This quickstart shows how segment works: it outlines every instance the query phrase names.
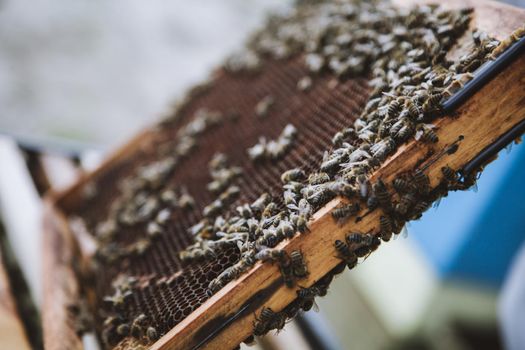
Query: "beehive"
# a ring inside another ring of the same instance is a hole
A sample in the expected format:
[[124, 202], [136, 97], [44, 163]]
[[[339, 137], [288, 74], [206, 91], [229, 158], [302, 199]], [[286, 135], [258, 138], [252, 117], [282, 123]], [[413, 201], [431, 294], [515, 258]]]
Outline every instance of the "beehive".
[[[260, 73], [232, 73], [217, 71], [210, 85], [201, 87], [192, 94], [188, 103], [171, 118], [141, 135], [107, 161], [101, 168], [68, 191], [53, 198], [47, 221], [49, 231], [59, 231], [64, 235], [47, 237], [49, 248], [45, 269], [60, 267], [65, 273], [56, 275], [47, 289], [47, 301], [55, 305], [44, 314], [45, 320], [55, 318], [46, 333], [46, 343], [53, 347], [56, 334], [69, 330], [67, 348], [77, 348], [81, 345], [72, 331], [74, 317], [65, 307], [81, 293], [89, 300], [94, 310], [103, 310], [96, 314], [97, 333], [104, 339], [104, 321], [116, 311], [104, 304], [104, 297], [116, 294], [113, 283], [123, 272], [137, 280], [128, 288], [131, 292], [117, 312], [128, 323], [142, 313], [148, 317], [147, 325], [163, 336], [153, 347], [190, 348], [220, 344], [232, 348], [253, 332], [254, 313], [259, 313], [264, 306], [280, 311], [297, 297], [295, 289], [284, 287], [277, 265], [269, 263], [258, 264], [210, 298], [207, 292], [211, 281], [241, 257], [236, 246], [218, 250], [212, 258], [183, 265], [178, 254], [190, 245], [195, 237], [187, 230], [200, 220], [204, 208], [217, 198], [205, 188], [211, 180], [207, 165], [217, 152], [227, 154], [229, 164], [242, 168], [242, 173], [234, 180], [241, 193], [226, 209], [233, 212], [237, 205], [254, 202], [265, 191], [274, 197], [278, 208], [283, 208], [281, 174], [288, 169], [299, 168], [310, 174], [321, 166], [325, 151], [332, 149], [332, 138], [340, 130], [353, 124], [367, 103], [371, 90], [366, 77], [338, 79], [328, 72], [315, 75], [310, 89], [297, 89], [298, 82], [310, 74], [300, 54], [285, 59], [265, 61]], [[396, 175], [424, 167], [430, 178], [430, 187], [437, 187], [442, 178], [440, 170], [445, 164], [459, 170], [485, 148], [523, 119], [523, 101], [518, 97], [522, 87], [523, 61], [522, 57], [456, 111], [457, 118], [442, 118], [436, 121], [439, 142], [432, 144], [411, 141], [403, 144], [369, 177], [372, 183], [381, 177], [389, 183]], [[144, 248], [136, 245], [148, 230], [147, 222], [131, 222], [116, 234], [115, 242], [133, 254], [111, 261], [115, 250], [108, 249], [94, 276], [84, 275], [79, 284], [74, 281], [84, 272], [83, 263], [93, 256], [92, 236], [112, 211], [111, 207], [126, 185], [124, 179], [136, 177], [140, 171], [162, 168], [163, 155], [183, 146], [178, 135], [189, 126], [199, 129], [196, 148], [177, 162], [177, 168], [150, 189], [154, 194], [173, 187], [178, 195], [190, 193], [195, 203], [189, 209], [179, 208], [171, 212], [163, 235], [144, 242]], [[346, 200], [335, 198], [314, 214], [309, 224], [309, 234], [297, 235], [277, 246], [288, 251], [301, 250], [309, 267], [309, 276], [300, 282], [302, 286], [310, 286], [338, 265], [333, 243], [348, 231], [377, 232], [379, 211], [363, 212], [362, 221], [351, 220], [341, 226], [329, 213]], [[523, 14], [489, 3], [476, 6], [474, 25], [502, 39], [523, 22]], [[276, 162], [270, 159], [253, 162], [246, 151], [262, 137], [275, 140], [290, 122], [298, 130], [292, 146]], [[509, 103], [499, 106], [480, 104], [485, 99], [498, 98], [501, 86], [508, 86]], [[496, 30], [494, 18], [485, 22], [486, 15], [496, 8], [502, 18], [511, 18]], [[266, 116], [257, 117], [259, 106], [270, 95]], [[134, 342], [148, 344], [152, 342], [125, 338], [117, 346], [124, 347]], [[75, 217], [84, 221], [85, 227], [75, 228]], [[199, 119], [210, 125], [190, 124]], [[455, 153], [445, 151], [458, 144]], [[219, 124], [214, 117], [218, 112], [222, 118]], [[76, 276], [71, 270], [73, 265], [78, 266]], [[95, 288], [85, 288], [91, 280]], [[458, 51], [469, 49], [459, 46]]]

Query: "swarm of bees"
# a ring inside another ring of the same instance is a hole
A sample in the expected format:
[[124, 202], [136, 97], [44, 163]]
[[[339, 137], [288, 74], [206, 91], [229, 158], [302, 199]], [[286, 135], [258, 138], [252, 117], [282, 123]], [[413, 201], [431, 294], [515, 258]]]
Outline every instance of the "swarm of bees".
[[[333, 210], [332, 217], [340, 224], [378, 208], [382, 211], [377, 232], [350, 232], [334, 242], [334, 252], [342, 261], [335, 270], [309, 288], [298, 287], [296, 300], [279, 313], [264, 307], [254, 325], [254, 335], [262, 335], [273, 329], [282, 329], [287, 318], [314, 306], [314, 297], [325, 295], [333, 276], [346, 267], [353, 268], [385, 241], [400, 233], [405, 222], [419, 217], [442, 192], [437, 193], [432, 189], [424, 168], [416, 168], [411, 173], [401, 174], [388, 184], [380, 178], [371, 183], [370, 175], [403, 144], [412, 139], [434, 145], [439, 141], [433, 121], [442, 114], [442, 103], [475, 76], [476, 70], [525, 35], [525, 29], [518, 30], [507, 40], [500, 42], [481, 32], [473, 32], [471, 50], [455, 62], [447, 61], [446, 54], [468, 27], [472, 9], [448, 10], [432, 5], [400, 9], [383, 0], [369, 1], [338, 0], [333, 2], [299, 1], [293, 11], [271, 18], [266, 29], [253, 35], [245, 49], [228, 59], [223, 68], [230, 73], [250, 72], [256, 74], [267, 59], [283, 60], [300, 54], [309, 73], [297, 82], [299, 92], [309, 91], [319, 74], [332, 74], [341, 80], [369, 75], [372, 91], [369, 100], [358, 119], [335, 134], [332, 140], [333, 147], [326, 151], [318, 169], [309, 173], [298, 167], [282, 173], [282, 198], [274, 198], [266, 192], [251, 202], [239, 203], [240, 187], [235, 184], [242, 172], [241, 168], [229, 165], [226, 154], [216, 154], [209, 162], [210, 181], [206, 189], [216, 197], [202, 209], [201, 220], [188, 229], [195, 242], [178, 255], [184, 263], [217, 257], [219, 251], [233, 247], [239, 250], [240, 260], [220, 273], [208, 286], [208, 294], [212, 295], [260, 261], [278, 264], [285, 285], [291, 288], [308, 275], [307, 257], [300, 250], [288, 252], [275, 247], [282, 241], [309, 232], [308, 222], [317, 210], [337, 196], [344, 197], [347, 203]], [[189, 122], [182, 126], [167, 147], [159, 147], [160, 158], [138, 168], [134, 174], [120, 182], [120, 196], [113, 203], [107, 218], [97, 226], [95, 236], [99, 244], [97, 258], [112, 262], [124, 257], [144, 254], [153, 240], [164, 234], [174, 211], [192, 209], [196, 203], [184, 187], [171, 187], [168, 180], [182, 159], [189, 157], [198, 146], [198, 137], [225, 119], [221, 112], [200, 108]], [[114, 284], [114, 294], [103, 299], [110, 313], [104, 324], [103, 338], [110, 345], [127, 336], [153, 341], [160, 336], [146, 315], [140, 314], [133, 318], [125, 317], [120, 313], [122, 306], [132, 295], [135, 282], [131, 279]], [[258, 143], [246, 151], [253, 162], [277, 161], [287, 153], [297, 138], [297, 129], [289, 123], [275, 140], [260, 138]], [[458, 177], [457, 170], [443, 166], [442, 189], [449, 190], [463, 189], [472, 183]], [[117, 237], [123, 229], [138, 224], [145, 225], [144, 236], [124, 246], [117, 243]], [[258, 118], [267, 117], [276, 107], [275, 98], [268, 94], [255, 105], [254, 112]], [[194, 96], [209, 87], [208, 83], [189, 94]], [[460, 146], [456, 144], [446, 152], [452, 152]]]

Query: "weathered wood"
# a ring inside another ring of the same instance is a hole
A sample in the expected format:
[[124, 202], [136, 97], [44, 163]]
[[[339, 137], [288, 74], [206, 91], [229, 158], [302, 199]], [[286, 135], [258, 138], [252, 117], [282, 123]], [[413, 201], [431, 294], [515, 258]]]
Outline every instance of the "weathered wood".
[[16, 306], [13, 294], [5, 268], [2, 262], [2, 257], [0, 253], [0, 348], [7, 349], [30, 349], [30, 347], [20, 318]]

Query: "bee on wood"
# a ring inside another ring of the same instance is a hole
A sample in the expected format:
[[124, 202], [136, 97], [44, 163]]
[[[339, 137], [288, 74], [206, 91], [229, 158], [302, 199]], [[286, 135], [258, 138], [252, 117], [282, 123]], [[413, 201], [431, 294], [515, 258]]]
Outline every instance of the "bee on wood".
[[422, 108], [423, 112], [427, 113], [430, 112], [434, 111], [439, 110], [440, 106], [440, 104], [444, 96], [444, 94], [440, 92], [436, 93], [434, 93], [428, 96], [427, 100], [423, 103]]
[[415, 192], [415, 188], [411, 182], [406, 179], [401, 177], [397, 177], [392, 181], [392, 185], [396, 191], [396, 192], [401, 193], [411, 193]]
[[307, 276], [308, 272], [307, 267], [302, 254], [299, 250], [295, 250], [291, 252], [290, 257], [290, 263], [292, 267], [293, 271], [293, 275], [298, 278], [303, 278]]
[[318, 311], [318, 307], [315, 302], [315, 297], [319, 295], [324, 293], [324, 291], [320, 291], [320, 290], [321, 289], [314, 285], [313, 287], [307, 288], [300, 287], [300, 288], [296, 293], [301, 302], [301, 308], [305, 311], [309, 311], [313, 307], [315, 311]]
[[392, 203], [391, 200], [391, 196], [387, 189], [386, 185], [384, 183], [380, 178], [372, 187], [373, 189], [374, 195], [377, 200], [379, 205], [383, 208], [387, 210], [391, 208]]
[[370, 234], [352, 233], [345, 236], [347, 243], [350, 247], [357, 246], [352, 251], [359, 257], [363, 257], [369, 255], [373, 251], [377, 249], [381, 242], [377, 236]]
[[384, 215], [380, 216], [380, 234], [381, 238], [385, 241], [389, 241], [391, 239], [394, 229], [394, 224], [392, 220], [389, 216], [385, 216]]
[[425, 125], [419, 125], [417, 129], [415, 136], [415, 140], [420, 140], [424, 142], [431, 143], [437, 143], [439, 140], [439, 138], [431, 126]]
[[374, 144], [370, 149], [374, 157], [375, 157], [382, 160], [384, 159], [395, 150], [396, 147], [396, 143], [393, 138], [389, 137], [386, 138]]
[[340, 165], [344, 160], [346, 155], [340, 154], [332, 157], [328, 159], [323, 161], [320, 168], [322, 172], [325, 172], [329, 174], [332, 174], [337, 171]]
[[446, 183], [449, 189], [454, 189], [458, 187], [459, 183], [459, 178], [457, 172], [448, 166], [446, 166], [441, 168], [441, 171], [444, 177], [443, 179]]
[[267, 116], [270, 109], [274, 104], [275, 102], [274, 98], [270, 95], [266, 95], [263, 99], [259, 101], [255, 107], [255, 115], [260, 118], [263, 118]]
[[428, 193], [430, 190], [430, 181], [427, 175], [422, 172], [422, 171], [418, 169], [413, 174], [413, 178], [418, 192], [424, 194]]
[[264, 248], [258, 252], [255, 256], [256, 260], [266, 261], [270, 260], [271, 261], [275, 261], [285, 263], [288, 259], [288, 255], [284, 250], [276, 249]]
[[299, 168], [294, 168], [296, 169], [291, 169], [287, 171], [286, 171], [281, 175], [281, 179], [283, 183], [286, 183], [294, 181], [300, 181], [306, 178], [306, 174], [303, 170]]
[[332, 212], [332, 216], [337, 220], [345, 220], [352, 216], [356, 215], [360, 210], [360, 207], [358, 203], [354, 203], [350, 204], [346, 204], [333, 210]]
[[345, 262], [349, 269], [350, 269], [354, 268], [357, 264], [358, 260], [358, 258], [355, 254], [355, 253], [350, 250], [347, 244], [340, 240], [336, 240], [334, 244], [337, 252], [338, 252], [338, 258], [339, 258]]
[[296, 205], [297, 203], [297, 194], [292, 191], [288, 190], [287, 190], [283, 192], [283, 197], [285, 205], [292, 205], [290, 204]]
[[402, 196], [401, 195], [400, 201], [396, 204], [395, 209], [396, 213], [400, 214], [403, 217], [407, 215], [416, 202], [416, 198], [413, 194], [409, 193]]
[[430, 203], [429, 203], [425, 201], [420, 201], [416, 203], [413, 208], [412, 211], [411, 219], [415, 220], [416, 219], [420, 218], [423, 212], [427, 210], [430, 206]]

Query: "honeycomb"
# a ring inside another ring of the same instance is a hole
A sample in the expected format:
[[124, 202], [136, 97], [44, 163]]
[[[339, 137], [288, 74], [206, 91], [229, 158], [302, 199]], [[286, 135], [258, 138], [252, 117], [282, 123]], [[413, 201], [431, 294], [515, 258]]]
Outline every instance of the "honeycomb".
[[[201, 210], [215, 198], [205, 187], [212, 180], [207, 171], [195, 171], [207, 168], [208, 163], [217, 151], [228, 155], [229, 164], [243, 168], [243, 172], [234, 182], [242, 192], [230, 209], [241, 203], [251, 202], [267, 191], [282, 207], [282, 184], [279, 175], [290, 168], [301, 167], [308, 173], [320, 166], [325, 150], [330, 149], [332, 136], [339, 130], [352, 124], [362, 110], [368, 98], [369, 90], [366, 79], [351, 79], [340, 82], [327, 73], [315, 77], [311, 89], [304, 91], [297, 90], [297, 82], [308, 73], [297, 56], [285, 61], [268, 62], [261, 73], [254, 75], [249, 73], [232, 75], [218, 72], [213, 85], [193, 98], [176, 117], [163, 123], [161, 128], [156, 129], [152, 140], [144, 142], [131, 156], [117, 160], [92, 180], [97, 190], [97, 197], [74, 201], [65, 197], [60, 204], [68, 216], [82, 217], [89, 232], [95, 232], [98, 223], [107, 217], [112, 203], [119, 194], [119, 181], [133, 176], [135, 170], [156, 159], [158, 150], [170, 143], [180, 129], [191, 121], [197, 111], [203, 107], [226, 114], [234, 112], [240, 117], [232, 120], [225, 119], [221, 124], [207, 131], [199, 137], [196, 150], [181, 162], [166, 182], [175, 187], [184, 186], [196, 202], [192, 210], [175, 210], [169, 220], [165, 234], [156, 239], [143, 255], [136, 257], [127, 257], [111, 263], [105, 263], [96, 271], [95, 290], [98, 297], [97, 305], [102, 311], [96, 324], [102, 325], [105, 317], [112, 310], [102, 302], [102, 297], [113, 294], [112, 282], [122, 271], [138, 279], [139, 283], [132, 288], [132, 297], [127, 301], [121, 314], [127, 321], [140, 314], [145, 314], [161, 336], [176, 325], [207, 300], [206, 286], [221, 272], [239, 260], [238, 248], [221, 251], [215, 259], [184, 265], [177, 254], [194, 241], [187, 229], [201, 220]], [[297, 128], [297, 138], [285, 156], [276, 161], [251, 162], [246, 150], [256, 144], [260, 136], [275, 139], [289, 122]], [[145, 224], [136, 224], [117, 233], [116, 242], [126, 244], [144, 235]], [[270, 92], [275, 101], [265, 119], [254, 116], [255, 106]], [[103, 330], [101, 325], [98, 331], [101, 335]]]

